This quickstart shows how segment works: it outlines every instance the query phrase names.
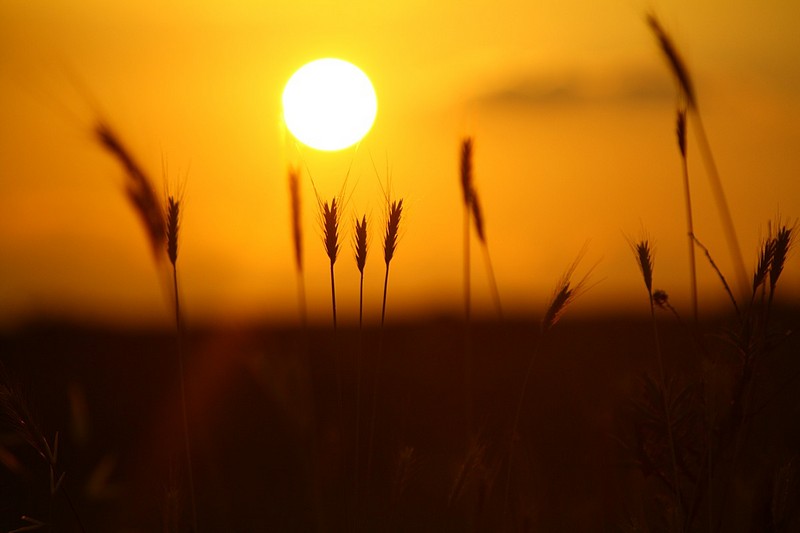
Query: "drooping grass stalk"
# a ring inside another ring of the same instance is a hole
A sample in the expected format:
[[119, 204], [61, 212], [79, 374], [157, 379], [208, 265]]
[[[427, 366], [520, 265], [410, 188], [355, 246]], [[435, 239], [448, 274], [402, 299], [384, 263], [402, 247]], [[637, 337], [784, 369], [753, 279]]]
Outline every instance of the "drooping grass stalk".
[[198, 531], [197, 509], [196, 502], [191, 449], [191, 442], [189, 428], [185, 381], [185, 369], [183, 347], [184, 326], [181, 313], [177, 267], [179, 235], [181, 211], [181, 200], [169, 194], [167, 201], [167, 211], [166, 215], [167, 229], [166, 235], [167, 241], [167, 255], [172, 267], [176, 332], [177, 353], [181, 400], [183, 431], [187, 472], [190, 494], [190, 501], [192, 512], [192, 529], [194, 533]]
[[360, 221], [356, 217], [353, 244], [355, 261], [360, 274], [359, 291], [359, 331], [358, 350], [356, 356], [356, 406], [355, 437], [355, 497], [356, 511], [358, 511], [360, 462], [360, 409], [362, 372], [361, 365], [361, 360], [363, 345], [363, 302], [364, 272], [368, 250], [368, 239], [367, 220], [365, 214]]
[[368, 490], [372, 467], [374, 448], [374, 440], [377, 417], [377, 402], [382, 359], [382, 351], [386, 309], [390, 265], [395, 253], [399, 238], [399, 232], [403, 208], [403, 200], [390, 201], [387, 194], [387, 206], [386, 227], [383, 244], [385, 265], [385, 272], [381, 316], [381, 322], [378, 351], [375, 360], [375, 365], [373, 379], [372, 407], [368, 447], [366, 481]]
[[471, 196], [471, 207], [477, 235], [482, 246], [484, 258], [489, 279], [490, 289], [498, 316], [502, 319], [503, 315], [501, 300], [495, 276], [486, 236], [484, 221], [479, 197], [476, 190], [473, 189]]
[[676, 130], [679, 150], [681, 156], [686, 215], [689, 259], [690, 283], [690, 288], [692, 303], [693, 318], [696, 323], [698, 319], [698, 301], [696, 267], [694, 237], [693, 216], [688, 168], [687, 157], [686, 130], [686, 109], [679, 109], [677, 113]]
[[507, 511], [510, 492], [510, 486], [513, 467], [513, 455], [515, 442], [522, 410], [532, 372], [539, 353], [543, 337], [559, 320], [568, 306], [581, 294], [586, 290], [586, 283], [592, 269], [577, 282], [573, 284], [572, 277], [585, 252], [581, 251], [578, 256], [558, 281], [554, 292], [540, 323], [540, 330], [527, 365], [512, 424], [509, 445], [507, 474], [504, 493], [503, 514]]
[[692, 113], [695, 132], [712, 189], [741, 293], [746, 295], [748, 286], [746, 270], [730, 210], [699, 110], [695, 89], [687, 68], [671, 39], [654, 15], [648, 14], [647, 20], [675, 77], [688, 105], [688, 110]]
[[473, 164], [472, 160], [473, 142], [472, 138], [468, 137], [462, 140], [460, 156], [460, 181], [462, 190], [463, 208], [463, 280], [464, 302], [464, 405], [467, 428], [471, 431], [473, 415], [472, 394], [472, 372], [471, 319], [471, 264], [470, 241], [470, 220], [472, 212], [473, 178]]
[[673, 434], [671, 405], [668, 396], [668, 390], [659, 336], [658, 326], [655, 314], [655, 305], [653, 289], [653, 257], [651, 245], [648, 239], [644, 238], [635, 243], [631, 244], [647, 290], [653, 330], [653, 334], [661, 391], [661, 396], [664, 412], [673, 472], [673, 481], [678, 528], [680, 531], [683, 527], [684, 513], [678, 472], [676, 448]]
[[104, 149], [110, 153], [122, 166], [126, 174], [125, 189], [126, 195], [134, 210], [145, 228], [156, 261], [160, 261], [165, 250], [166, 224], [161, 203], [152, 185], [152, 181], [142, 169], [114, 131], [105, 122], [99, 121], [95, 125], [94, 132], [97, 140]]
[[298, 304], [302, 327], [305, 329], [307, 324], [307, 312], [305, 290], [305, 284], [303, 263], [302, 236], [302, 221], [300, 171], [298, 168], [289, 168], [288, 175], [288, 179], [290, 199], [291, 222], [295, 264], [297, 280]]
[[464, 252], [463, 265], [465, 319], [469, 324], [471, 312], [470, 253], [470, 219], [472, 211], [473, 174], [472, 155], [473, 142], [471, 138], [467, 137], [462, 142], [461, 148], [460, 169], [460, 178], [464, 208], [463, 241], [463, 248]]
[[182, 340], [183, 334], [178, 286], [177, 269], [178, 240], [180, 211], [180, 201], [172, 196], [168, 196], [168, 204], [165, 211], [152, 185], [152, 181], [147, 175], [114, 131], [104, 121], [99, 121], [95, 124], [94, 133], [99, 144], [119, 162], [125, 171], [126, 178], [125, 189], [129, 202], [145, 228], [156, 262], [160, 263], [165, 252], [172, 266], [172, 274], [177, 343], [177, 352], [182, 408], [184, 442], [187, 465], [187, 472], [192, 508], [192, 531], [197, 532], [198, 527], [186, 404]]

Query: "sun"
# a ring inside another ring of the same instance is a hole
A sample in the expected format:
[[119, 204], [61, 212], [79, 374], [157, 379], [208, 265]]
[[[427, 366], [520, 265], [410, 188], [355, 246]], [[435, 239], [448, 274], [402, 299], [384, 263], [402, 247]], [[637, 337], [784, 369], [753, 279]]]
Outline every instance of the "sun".
[[344, 60], [333, 58], [326, 58], [313, 61], [303, 66], [294, 73], [287, 83], [282, 96], [284, 120], [290, 132], [303, 144], [319, 150], [332, 151], [344, 149], [361, 140], [371, 129], [377, 113], [377, 99], [373, 86], [366, 74], [356, 66]]

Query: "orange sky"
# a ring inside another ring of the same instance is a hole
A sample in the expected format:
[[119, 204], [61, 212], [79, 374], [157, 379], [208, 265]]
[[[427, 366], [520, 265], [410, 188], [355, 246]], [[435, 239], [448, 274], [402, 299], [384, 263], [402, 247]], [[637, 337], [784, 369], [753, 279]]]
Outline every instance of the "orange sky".
[[[383, 270], [379, 226], [384, 221], [380, 183], [391, 170], [393, 194], [406, 200], [406, 219], [390, 278], [389, 317], [459, 312], [461, 304], [461, 196], [457, 174], [459, 138], [475, 136], [475, 170], [501, 295], [507, 309], [539, 317], [557, 278], [588, 241], [582, 272], [598, 262], [591, 280], [599, 282], [574, 307], [576, 314], [646, 306], [645, 293], [625, 238], [645, 228], [656, 243], [656, 281], [688, 315], [688, 278], [680, 166], [674, 138], [675, 86], [643, 19], [648, 9], [655, 10], [680, 47], [695, 80], [701, 108], [749, 268], [769, 217], [800, 217], [800, 51], [795, 34], [800, 8], [797, 2], [626, 2], [571, 0], [532, 2], [301, 2], [134, 2], [5, 0], [0, 7], [0, 324], [8, 325], [41, 313], [118, 322], [167, 322], [169, 309], [141, 227], [122, 196], [122, 170], [91, 140], [90, 127], [97, 115], [84, 86], [147, 169], [160, 181], [162, 154], [174, 179], [188, 174], [180, 265], [186, 313], [190, 321], [295, 320], [297, 315], [286, 184], [286, 164], [302, 160], [326, 198], [338, 192], [348, 165], [353, 165], [343, 250], [336, 271], [341, 321], [357, 319], [357, 274], [349, 245], [352, 215], [366, 211], [373, 225], [364, 304], [369, 321], [379, 318]], [[372, 79], [380, 101], [376, 126], [358, 148], [334, 154], [296, 148], [281, 125], [280, 93], [290, 74], [307, 61], [330, 55], [357, 63]], [[329, 318], [329, 282], [310, 183], [306, 178], [304, 216], [308, 298], [312, 317]], [[693, 137], [689, 141], [697, 233], [729, 273], [728, 253]], [[473, 261], [475, 305], [491, 316], [485, 270], [476, 246]], [[723, 295], [712, 271], [700, 260], [700, 300], [710, 306]], [[800, 267], [796, 254], [785, 271], [783, 297], [800, 294]]]

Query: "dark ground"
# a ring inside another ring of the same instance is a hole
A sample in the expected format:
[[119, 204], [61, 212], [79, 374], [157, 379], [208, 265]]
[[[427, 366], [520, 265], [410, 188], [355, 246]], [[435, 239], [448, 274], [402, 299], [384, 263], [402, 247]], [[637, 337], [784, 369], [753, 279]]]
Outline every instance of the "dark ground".
[[[670, 501], [656, 473], [644, 477], [636, 465], [636, 453], [623, 449], [635, 433], [630, 401], [641, 397], [643, 373], [657, 377], [652, 326], [647, 319], [615, 317], [578, 321], [566, 318], [540, 340], [537, 325], [520, 321], [475, 324], [470, 333], [471, 372], [465, 372], [465, 327], [457, 321], [410, 323], [363, 335], [359, 446], [355, 447], [357, 330], [260, 330], [192, 331], [185, 342], [189, 418], [200, 531], [623, 531], [630, 530], [655, 531]], [[6, 380], [16, 385], [49, 443], [59, 431], [57, 472], [66, 472], [63, 484], [89, 532], [167, 531], [176, 495], [186, 510], [190, 494], [183, 480], [183, 442], [175, 338], [171, 333], [118, 331], [42, 323], [0, 337], [0, 355]], [[795, 310], [776, 314], [772, 322], [783, 343], [761, 366], [748, 437], [742, 441], [733, 479], [718, 475], [713, 516], [726, 515], [721, 531], [793, 530], [797, 518], [780, 509], [796, 509], [800, 500], [800, 379], [800, 335], [785, 333], [800, 327], [800, 313]], [[0, 532], [24, 526], [22, 514], [56, 525], [53, 531], [79, 531], [62, 493], [49, 497], [49, 467], [5, 420], [0, 427]], [[709, 369], [688, 332], [666, 314], [660, 314], [661, 343], [676, 390]], [[723, 412], [736, 358], [719, 335], [728, 322], [703, 325], [706, 340], [720, 356], [716, 367]], [[536, 342], [541, 342], [521, 416], [506, 499], [511, 428], [526, 368]], [[378, 353], [382, 352], [372, 466], [367, 469], [374, 371]], [[701, 499], [693, 530], [709, 531], [706, 501]], [[687, 473], [684, 492], [696, 486]]]

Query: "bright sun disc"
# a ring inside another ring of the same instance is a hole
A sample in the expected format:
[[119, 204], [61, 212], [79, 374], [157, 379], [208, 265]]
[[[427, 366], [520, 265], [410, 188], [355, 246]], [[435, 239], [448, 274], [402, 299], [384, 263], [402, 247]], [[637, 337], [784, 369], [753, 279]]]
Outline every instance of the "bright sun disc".
[[285, 123], [292, 134], [304, 144], [316, 149], [330, 151], [346, 148], [361, 140], [371, 128], [377, 112], [377, 101], [375, 92], [369, 78], [355, 65], [340, 59], [326, 58], [308, 63], [295, 72], [286, 84], [282, 98]]

